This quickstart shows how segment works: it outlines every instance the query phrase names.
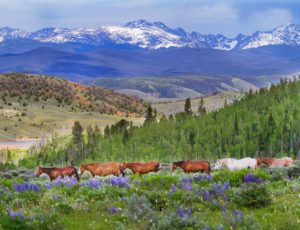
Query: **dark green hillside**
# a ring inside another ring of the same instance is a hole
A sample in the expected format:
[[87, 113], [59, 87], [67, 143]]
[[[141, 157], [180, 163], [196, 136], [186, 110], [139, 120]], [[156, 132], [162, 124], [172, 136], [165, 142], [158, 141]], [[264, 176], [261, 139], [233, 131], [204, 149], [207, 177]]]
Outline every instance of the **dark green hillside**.
[[[175, 118], [162, 118], [158, 124], [150, 117], [149, 121], [142, 128], [132, 127], [126, 123], [119, 124], [110, 129], [106, 128], [104, 137], [100, 135], [96, 141], [81, 158], [77, 158], [78, 162], [86, 158], [102, 161], [115, 160], [119, 161], [128, 160], [148, 160], [153, 159], [164, 161], [204, 158], [212, 160], [218, 158], [227, 156], [236, 157], [254, 156], [263, 155], [268, 156], [289, 155], [295, 157], [300, 155], [300, 81], [289, 82], [282, 80], [279, 85], [273, 86], [269, 89], [262, 89], [255, 93], [251, 92], [243, 99], [218, 111], [199, 116], [193, 115], [177, 114]], [[62, 157], [57, 157], [57, 152], [51, 147], [51, 155], [47, 145], [41, 152], [40, 159], [45, 163], [56, 163], [61, 162]], [[60, 154], [74, 154], [71, 152], [60, 149]]]

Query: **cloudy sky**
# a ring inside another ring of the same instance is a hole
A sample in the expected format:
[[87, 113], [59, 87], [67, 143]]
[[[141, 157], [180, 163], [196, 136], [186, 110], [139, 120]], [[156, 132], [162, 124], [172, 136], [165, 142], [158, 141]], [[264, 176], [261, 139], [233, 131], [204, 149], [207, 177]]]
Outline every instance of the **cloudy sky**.
[[51, 26], [68, 27], [96, 27], [100, 25], [106, 25], [113, 24], [122, 25], [129, 21], [140, 19], [145, 19], [151, 21], [161, 21], [171, 27], [181, 27], [188, 31], [198, 31], [205, 34], [210, 33], [220, 33], [230, 36], [234, 36], [240, 33], [249, 34], [257, 30], [268, 30], [280, 25], [288, 23], [296, 23], [300, 24], [300, 0], [0, 0], [0, 27], [5, 26], [15, 27], [24, 29], [28, 31], [33, 31], [43, 27]]

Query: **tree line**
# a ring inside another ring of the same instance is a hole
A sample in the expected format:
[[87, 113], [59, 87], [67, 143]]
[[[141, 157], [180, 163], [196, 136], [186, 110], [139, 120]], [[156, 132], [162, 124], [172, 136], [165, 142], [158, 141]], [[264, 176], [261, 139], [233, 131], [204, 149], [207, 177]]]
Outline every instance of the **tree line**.
[[[300, 96], [300, 81], [295, 81], [282, 80], [278, 85], [273, 85], [269, 88], [263, 88], [255, 92], [250, 90], [242, 99], [213, 112], [207, 113], [205, 109], [203, 101], [199, 103], [198, 111], [194, 114], [191, 109], [190, 98], [185, 101], [184, 112], [168, 116], [160, 116], [149, 106], [147, 110], [145, 124], [141, 127], [135, 127], [126, 120], [122, 120], [110, 127], [106, 127], [103, 135], [93, 129], [88, 130], [85, 139], [78, 124], [74, 124], [72, 142], [66, 147], [60, 150], [69, 162], [71, 155], [74, 162], [90, 161], [144, 161], [148, 160], [171, 161], [186, 159], [202, 159], [215, 160], [219, 158], [230, 157], [242, 158], [247, 156], [251, 157], [264, 156], [271, 157], [285, 155], [299, 158], [300, 152], [300, 116], [299, 112]], [[59, 162], [55, 149], [50, 151], [47, 144], [39, 154], [41, 162], [50, 164]], [[70, 153], [69, 148], [76, 152], [74, 156]]]

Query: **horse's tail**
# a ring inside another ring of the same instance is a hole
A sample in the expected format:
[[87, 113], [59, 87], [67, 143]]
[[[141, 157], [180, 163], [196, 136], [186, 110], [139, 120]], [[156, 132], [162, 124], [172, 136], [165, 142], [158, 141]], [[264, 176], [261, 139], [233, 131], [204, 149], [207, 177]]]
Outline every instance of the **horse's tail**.
[[155, 172], [159, 171], [160, 164], [157, 162], [155, 165], [154, 170]]
[[211, 166], [209, 161], [207, 159], [208, 167], [208, 174], [210, 174], [211, 170]]

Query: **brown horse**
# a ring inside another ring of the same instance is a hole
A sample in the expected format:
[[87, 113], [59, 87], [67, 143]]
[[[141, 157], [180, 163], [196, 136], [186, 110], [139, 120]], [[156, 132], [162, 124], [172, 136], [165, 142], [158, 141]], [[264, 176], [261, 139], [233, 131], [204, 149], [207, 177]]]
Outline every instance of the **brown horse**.
[[113, 175], [118, 176], [121, 174], [124, 175], [124, 173], [122, 169], [122, 164], [121, 164], [117, 162], [109, 162], [107, 163], [94, 163], [82, 165], [80, 167], [80, 175], [82, 175], [85, 171], [89, 171], [92, 175], [93, 177], [97, 175], [100, 176], [105, 176], [113, 174]]
[[290, 165], [293, 164], [294, 160], [293, 162], [292, 158], [288, 157], [278, 158], [270, 158], [261, 157], [257, 158], [257, 165], [259, 166], [260, 164], [264, 164], [270, 167], [271, 166], [281, 166], [281, 167], [285, 166], [285, 167]]
[[63, 177], [68, 176], [72, 176], [74, 175], [79, 182], [79, 176], [75, 167], [71, 166], [62, 167], [60, 168], [56, 167], [48, 168], [44, 168], [39, 166], [36, 172], [36, 176], [39, 176], [43, 173], [47, 174], [50, 178], [51, 181], [59, 177], [59, 176]]
[[211, 170], [210, 164], [209, 161], [205, 160], [187, 160], [183, 161], [173, 162], [172, 167], [172, 171], [173, 171], [178, 167], [182, 168], [182, 170], [186, 173], [197, 172], [201, 171], [202, 173], [205, 172], [209, 175]]
[[122, 165], [122, 169], [125, 170], [126, 168], [130, 168], [128, 169], [132, 170], [133, 174], [139, 174], [137, 175], [146, 174], [150, 172], [155, 172], [159, 171], [159, 163], [154, 161], [150, 161], [150, 162], [141, 163], [139, 162], [123, 163]]

